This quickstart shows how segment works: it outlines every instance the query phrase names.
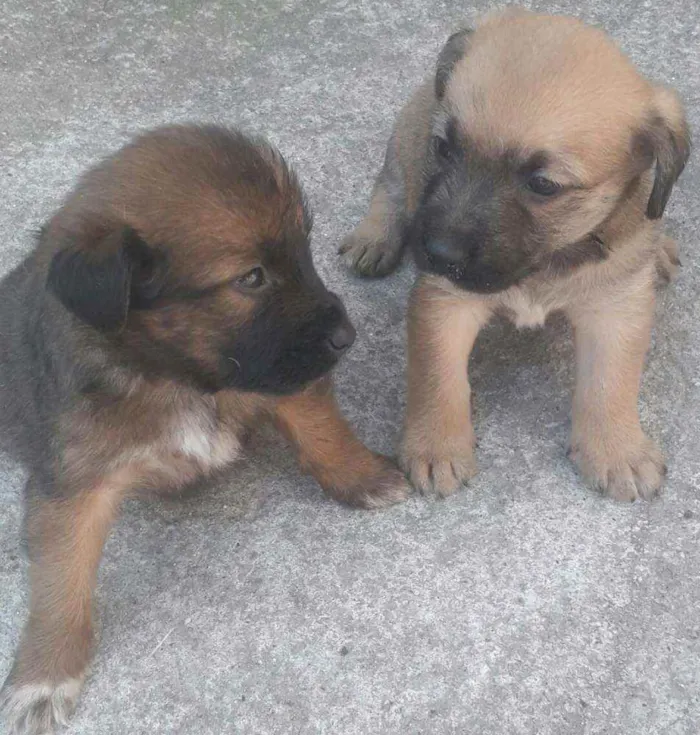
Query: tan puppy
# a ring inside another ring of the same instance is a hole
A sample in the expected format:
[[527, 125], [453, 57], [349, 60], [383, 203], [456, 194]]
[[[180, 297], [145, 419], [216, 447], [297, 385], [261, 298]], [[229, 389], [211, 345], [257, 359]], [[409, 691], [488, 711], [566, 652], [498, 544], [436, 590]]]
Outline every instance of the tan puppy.
[[476, 473], [467, 363], [477, 334], [495, 313], [505, 314], [519, 326], [541, 326], [551, 311], [563, 310], [574, 325], [577, 362], [570, 455], [586, 478], [612, 496], [624, 500], [652, 497], [662, 484], [665, 468], [661, 451], [642, 431], [637, 406], [640, 379], [651, 333], [656, 275], [668, 281], [679, 263], [675, 243], [660, 232], [658, 221], [690, 152], [689, 134], [681, 103], [673, 92], [647, 82], [604, 33], [573, 19], [512, 10], [486, 18], [475, 31], [465, 30], [451, 36], [440, 55], [435, 77], [421, 87], [400, 114], [366, 217], [340, 248], [346, 260], [359, 274], [381, 275], [392, 271], [409, 241], [422, 274], [412, 293], [409, 318], [409, 397], [401, 454], [404, 467], [419, 490], [449, 494]]

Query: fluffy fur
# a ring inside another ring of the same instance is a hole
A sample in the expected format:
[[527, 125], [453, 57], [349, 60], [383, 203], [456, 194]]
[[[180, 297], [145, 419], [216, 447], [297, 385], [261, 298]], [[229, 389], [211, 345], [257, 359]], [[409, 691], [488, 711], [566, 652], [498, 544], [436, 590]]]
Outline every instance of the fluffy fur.
[[653, 497], [662, 484], [665, 468], [661, 452], [641, 429], [637, 407], [638, 390], [652, 324], [655, 281], [670, 279], [679, 264], [675, 242], [661, 233], [658, 222], [690, 152], [690, 137], [682, 106], [674, 92], [646, 81], [605, 34], [575, 19], [511, 10], [485, 18], [475, 30], [463, 29], [450, 37], [439, 56], [435, 75], [419, 88], [399, 116], [365, 218], [340, 246], [345, 261], [360, 275], [379, 276], [391, 271], [409, 246], [422, 273], [412, 294], [409, 318], [409, 398], [401, 451], [403, 465], [418, 489], [449, 494], [476, 472], [467, 362], [477, 334], [495, 314], [503, 314], [520, 326], [540, 326], [551, 311], [565, 311], [574, 326], [577, 360], [571, 456], [585, 477], [613, 497], [628, 500]]
[[301, 189], [280, 155], [266, 144], [218, 127], [183, 126], [152, 130], [88, 172], [41, 232], [36, 250], [0, 283], [0, 416], [4, 446], [29, 469], [26, 498], [31, 594], [29, 618], [1, 702], [12, 732], [36, 735], [64, 722], [75, 702], [91, 655], [93, 639], [91, 600], [103, 545], [122, 500], [145, 489], [175, 490], [237, 459], [242, 434], [262, 421], [274, 421], [296, 447], [303, 465], [333, 498], [357, 507], [378, 508], [404, 499], [408, 488], [405, 478], [387, 459], [372, 453], [358, 441], [336, 407], [327, 375], [354, 340], [354, 331], [340, 300], [326, 289], [314, 269], [309, 249], [311, 219]]

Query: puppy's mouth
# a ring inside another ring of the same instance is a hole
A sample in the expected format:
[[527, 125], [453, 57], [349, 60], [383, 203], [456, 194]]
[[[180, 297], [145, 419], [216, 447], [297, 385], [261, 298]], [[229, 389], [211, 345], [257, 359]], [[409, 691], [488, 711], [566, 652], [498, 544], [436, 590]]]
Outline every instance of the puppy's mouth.
[[271, 329], [262, 332], [252, 339], [240, 339], [232, 344], [222, 357], [221, 374], [227, 388], [274, 395], [287, 395], [295, 392], [330, 372], [352, 346], [356, 337], [355, 328], [346, 317], [334, 319], [335, 323], [330, 329], [309, 328], [277, 334], [274, 341]]
[[457, 287], [466, 291], [483, 294], [499, 293], [519, 284], [523, 280], [534, 272], [534, 267], [524, 265], [511, 269], [502, 269], [484, 262], [449, 261], [439, 258], [427, 251], [426, 247], [421, 247], [414, 250], [414, 255], [417, 266], [421, 271], [446, 278]]

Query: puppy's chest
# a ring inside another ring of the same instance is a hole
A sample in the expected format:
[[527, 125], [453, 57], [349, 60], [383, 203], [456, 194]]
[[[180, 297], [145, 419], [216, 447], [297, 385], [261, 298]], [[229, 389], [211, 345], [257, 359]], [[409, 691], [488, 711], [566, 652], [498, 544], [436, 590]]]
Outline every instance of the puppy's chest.
[[501, 296], [499, 305], [507, 317], [519, 328], [534, 328], [543, 326], [549, 313], [560, 306], [549, 299], [539, 297], [529, 292], [519, 288], [509, 290]]
[[232, 462], [237, 458], [241, 450], [240, 441], [234, 431], [219, 424], [215, 415], [204, 408], [190, 408], [176, 413], [171, 420], [161, 441], [165, 452], [194, 461], [204, 471], [212, 471]]
[[[234, 406], [220, 407], [213, 396], [175, 389], [167, 385], [150, 388], [146, 395], [136, 393], [126, 398], [126, 405], [120, 405], [118, 415], [110, 417], [111, 434], [120, 446], [115, 457], [116, 464], [135, 464], [164, 477], [164, 482], [179, 484], [224, 467], [237, 459], [241, 452], [240, 438], [243, 425]], [[116, 424], [120, 427], [117, 433], [113, 430]], [[129, 418], [125, 426], [124, 416]]]

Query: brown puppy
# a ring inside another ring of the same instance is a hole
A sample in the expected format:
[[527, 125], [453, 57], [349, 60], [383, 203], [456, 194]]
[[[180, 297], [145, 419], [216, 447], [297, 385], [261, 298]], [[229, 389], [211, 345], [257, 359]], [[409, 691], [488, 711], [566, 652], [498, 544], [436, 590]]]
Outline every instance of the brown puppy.
[[569, 316], [575, 331], [577, 369], [570, 454], [586, 478], [617, 499], [651, 498], [662, 484], [665, 468], [661, 452], [640, 427], [637, 403], [641, 374], [651, 332], [656, 274], [668, 281], [679, 263], [675, 243], [661, 233], [657, 222], [689, 155], [690, 141], [682, 107], [674, 92], [648, 83], [603, 32], [570, 18], [538, 15], [524, 11], [508, 11], [486, 18], [475, 31], [465, 30], [451, 36], [440, 55], [435, 77], [421, 87], [400, 114], [366, 217], [340, 248], [347, 262], [362, 275], [383, 275], [394, 268], [409, 241], [422, 274], [413, 290], [409, 318], [409, 398], [401, 453], [403, 465], [418, 489], [447, 495], [476, 473], [467, 362], [478, 332], [496, 312], [505, 314], [519, 326], [541, 326], [550, 312], [560, 309]]
[[357, 507], [379, 508], [404, 499], [409, 487], [400, 470], [359, 443], [337, 409], [326, 375], [354, 340], [354, 331], [339, 299], [325, 288], [314, 269], [309, 249], [310, 215], [296, 179], [273, 148], [222, 128], [185, 126], [160, 129], [144, 135], [87, 173], [42, 232], [36, 249], [0, 286], [0, 331], [4, 341], [0, 365], [0, 414], [10, 448], [30, 469], [26, 498], [31, 590], [30, 613], [17, 656], [2, 693], [3, 708], [14, 733], [45, 733], [69, 716], [81, 687], [92, 646], [91, 598], [103, 544], [123, 498], [146, 488], [176, 489], [236, 459], [242, 432], [266, 418], [274, 420], [297, 447], [302, 462], [331, 497]]

